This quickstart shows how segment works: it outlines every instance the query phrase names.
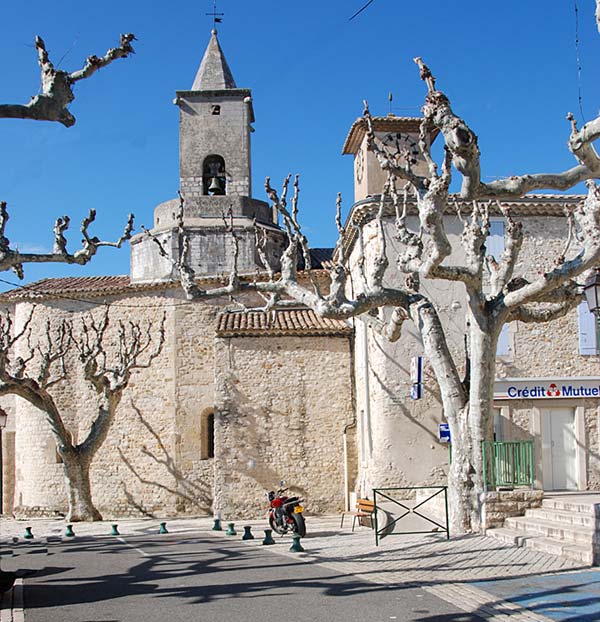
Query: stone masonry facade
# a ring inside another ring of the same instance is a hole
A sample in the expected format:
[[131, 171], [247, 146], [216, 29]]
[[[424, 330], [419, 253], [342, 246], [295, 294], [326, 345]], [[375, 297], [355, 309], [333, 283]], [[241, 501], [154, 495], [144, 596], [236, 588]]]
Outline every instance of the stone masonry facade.
[[[215, 339], [216, 320], [227, 301], [216, 301], [212, 304], [187, 302], [177, 288], [154, 287], [135, 294], [135, 287], [97, 300], [80, 294], [82, 301], [54, 299], [36, 301], [32, 325], [33, 335], [43, 335], [48, 318], [53, 324], [69, 318], [77, 332], [82, 316], [99, 316], [110, 302], [111, 327], [130, 318], [133, 310], [137, 321], [158, 327], [164, 314], [166, 340], [162, 352], [149, 368], [134, 372], [108, 436], [92, 462], [91, 481], [94, 502], [104, 517], [199, 515], [218, 511], [230, 517], [260, 516], [265, 507], [265, 492], [276, 487], [282, 477], [303, 488], [309, 512], [333, 512], [343, 507], [343, 471], [342, 430], [353, 418], [350, 370], [350, 329], [341, 325], [325, 334], [288, 336]], [[43, 414], [21, 398], [3, 398], [2, 405], [14, 415], [14, 497], [4, 510], [19, 516], [52, 516], [66, 512], [66, 497], [61, 462]], [[95, 415], [97, 401], [72, 352], [67, 380], [57, 385], [52, 392], [75, 443], [84, 438]], [[249, 452], [249, 443], [255, 460], [256, 468], [235, 472], [231, 465]], [[16, 331], [31, 311], [31, 303], [25, 300], [16, 304]], [[209, 429], [203, 424], [209, 415], [215, 416], [214, 455], [207, 453]], [[230, 405], [229, 417], [219, 406], [222, 402]], [[264, 373], [265, 382], [256, 382], [258, 373]], [[225, 386], [237, 389], [224, 394]], [[219, 506], [215, 506], [215, 482]], [[7, 481], [11, 471], [3, 472]]]
[[[443, 422], [443, 407], [432, 371], [426, 359], [423, 360], [423, 400], [410, 401], [410, 360], [423, 352], [413, 327], [406, 326], [399, 341], [392, 343], [359, 319], [355, 325], [355, 372], [360, 453], [359, 488], [366, 495], [373, 487], [444, 484], [449, 461], [448, 445], [439, 442], [438, 425]], [[576, 378], [598, 376], [598, 355], [583, 355], [579, 353], [578, 328], [578, 313], [576, 309], [550, 324], [526, 325], [516, 321], [507, 326], [508, 351], [497, 357], [497, 378]], [[600, 412], [598, 399], [582, 397], [562, 400], [498, 399], [495, 404], [499, 417], [497, 441], [534, 441], [535, 488], [543, 489], [542, 411], [562, 407], [574, 413], [577, 460], [577, 490], [595, 490], [600, 486], [599, 436], [598, 431]], [[515, 218], [524, 224], [525, 240], [515, 273], [532, 280], [538, 272], [548, 269], [564, 247], [567, 228], [564, 217], [559, 212], [559, 200], [575, 202], [578, 198], [540, 197], [514, 205]], [[444, 325], [450, 348], [458, 362], [464, 359], [463, 336], [465, 332], [464, 293], [460, 284], [423, 281], [420, 289], [434, 301]], [[368, 263], [376, 251], [378, 242], [373, 222], [366, 216], [363, 228], [364, 254]], [[460, 261], [459, 242], [461, 225], [456, 216], [447, 215], [447, 228], [454, 253], [448, 262]], [[383, 222], [387, 232], [389, 262], [392, 267], [401, 248], [394, 240], [394, 222], [391, 216]], [[355, 249], [349, 263], [353, 270], [358, 270], [359, 250]], [[381, 310], [378, 317], [387, 319], [391, 310]], [[395, 278], [392, 270], [388, 285], [399, 285]]]
[[[344, 504], [344, 473], [343, 434], [345, 427], [353, 421], [350, 342], [347, 337], [307, 337], [291, 337], [219, 338], [216, 343], [215, 366], [217, 381], [216, 397], [215, 460], [215, 511], [227, 518], [257, 516], [265, 507], [264, 491], [278, 488], [280, 480], [285, 480], [292, 492], [302, 497], [307, 511], [320, 514], [342, 511]], [[266, 382], [257, 382], [257, 377], [264, 378]]]

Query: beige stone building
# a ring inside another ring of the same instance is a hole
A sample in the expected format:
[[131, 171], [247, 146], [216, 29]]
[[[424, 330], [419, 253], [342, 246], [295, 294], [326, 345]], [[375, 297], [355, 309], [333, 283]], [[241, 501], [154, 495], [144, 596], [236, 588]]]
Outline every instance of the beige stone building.
[[[576, 311], [551, 324], [526, 325], [516, 321], [505, 326], [498, 345], [495, 390], [494, 440], [503, 443], [530, 441], [532, 454], [531, 475], [536, 490], [599, 490], [600, 471], [598, 435], [600, 380], [597, 322], [583, 302]], [[411, 400], [410, 360], [423, 354], [416, 330], [405, 327], [399, 341], [392, 343], [359, 318], [355, 323], [356, 404], [359, 456], [358, 489], [364, 492], [380, 486], [401, 486], [442, 483], [448, 464], [448, 445], [439, 443], [439, 425], [443, 425], [442, 406], [432, 370], [423, 359], [423, 399]], [[551, 268], [564, 249], [567, 228], [563, 207], [577, 204], [584, 197], [557, 195], [533, 195], [509, 203], [513, 217], [523, 224], [525, 242], [515, 273], [530, 279]], [[355, 201], [349, 220], [360, 227], [367, 264], [377, 241], [373, 218], [377, 210], [384, 176], [374, 156], [366, 148], [366, 122], [361, 118], [352, 125], [342, 152], [354, 155]], [[465, 333], [465, 295], [461, 283], [425, 281], [420, 290], [435, 302], [456, 360], [461, 360]], [[409, 149], [418, 162], [418, 119], [385, 116], [374, 119], [374, 130], [385, 146]], [[454, 251], [448, 263], [462, 264], [460, 238], [463, 225], [455, 213], [446, 215], [446, 230]], [[504, 219], [498, 210], [491, 218], [491, 235], [487, 242], [488, 253], [499, 258], [504, 248]], [[385, 221], [390, 266], [402, 250], [394, 235], [395, 214], [391, 205]], [[387, 285], [402, 285], [404, 276], [389, 269]], [[355, 273], [358, 254], [358, 241], [353, 239], [350, 261]], [[418, 231], [418, 221], [414, 215], [411, 228]], [[529, 451], [529, 447], [513, 447], [507, 450]], [[385, 310], [382, 317], [388, 317], [392, 310]]]
[[[266, 506], [264, 493], [285, 478], [303, 497], [310, 512], [336, 512], [343, 508], [352, 492], [370, 496], [373, 487], [444, 484], [449, 460], [448, 444], [439, 437], [443, 416], [437, 385], [426, 359], [422, 361], [422, 399], [411, 399], [411, 360], [423, 354], [416, 331], [407, 325], [399, 341], [391, 344], [362, 317], [352, 322], [324, 320], [302, 307], [269, 313], [235, 310], [229, 300], [187, 302], [181, 291], [172, 265], [147, 236], [132, 239], [130, 276], [48, 279], [2, 296], [20, 325], [35, 303], [34, 321], [39, 333], [46, 320], [101, 312], [109, 303], [112, 317], [158, 322], [166, 314], [165, 348], [149, 369], [137, 372], [124, 397], [116, 421], [91, 467], [94, 503], [105, 516], [219, 513], [226, 518], [262, 515]], [[584, 306], [549, 326], [508, 325], [499, 342], [494, 431], [496, 442], [531, 442], [533, 486], [545, 490], [584, 490], [600, 488], [598, 420], [600, 391], [597, 327]], [[231, 238], [224, 229], [220, 214], [229, 208], [240, 243], [240, 271], [249, 275], [262, 268], [255, 244], [254, 223], [265, 232], [268, 256], [276, 264], [286, 239], [270, 206], [251, 197], [250, 138], [254, 115], [250, 90], [237, 88], [214, 32], [190, 91], [179, 91], [181, 188], [185, 196], [185, 226], [191, 242], [189, 259], [204, 286], [218, 283], [232, 266]], [[19, 515], [45, 515], [65, 511], [66, 503], [60, 460], [43, 415], [28, 403], [17, 398], [1, 400], [10, 420], [3, 434], [2, 471], [2, 511]], [[369, 262], [375, 240], [372, 224], [384, 178], [374, 157], [366, 149], [364, 120], [353, 123], [342, 151], [354, 156], [355, 200], [346, 227], [351, 269], [356, 277], [359, 254]], [[532, 196], [514, 203], [512, 212], [523, 224], [526, 234], [521, 270], [532, 275], [550, 264], [563, 248], [566, 229], [562, 210], [565, 202], [577, 202], [579, 197]], [[465, 329], [464, 294], [459, 284], [425, 282], [422, 288], [436, 303], [453, 350], [460, 357]], [[77, 371], [58, 389], [59, 401], [75, 440], [83, 436], [94, 414], [94, 395]], [[417, 140], [419, 119], [388, 116], [374, 118], [376, 134], [391, 147], [404, 148], [419, 167]], [[177, 199], [156, 207], [153, 233], [176, 257], [181, 242], [177, 229]], [[504, 222], [494, 215], [488, 253], [502, 251]], [[331, 249], [313, 250], [316, 278], [325, 278], [322, 263], [331, 256]], [[400, 250], [393, 237], [394, 213], [386, 215], [391, 263]], [[457, 240], [462, 230], [457, 216], [447, 215], [449, 238]], [[391, 271], [387, 281], [392, 286], [401, 276]]]

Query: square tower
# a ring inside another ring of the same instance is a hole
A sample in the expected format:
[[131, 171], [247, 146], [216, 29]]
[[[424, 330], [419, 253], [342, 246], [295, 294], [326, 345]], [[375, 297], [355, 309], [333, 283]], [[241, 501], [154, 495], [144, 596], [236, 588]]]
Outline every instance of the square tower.
[[[199, 276], [224, 274], [233, 270], [234, 253], [232, 236], [222, 219], [230, 214], [238, 245], [237, 267], [240, 273], [253, 273], [264, 268], [256, 248], [255, 226], [260, 228], [266, 241], [266, 253], [276, 268], [285, 244], [285, 233], [278, 227], [276, 214], [267, 203], [251, 198], [251, 158], [250, 137], [254, 115], [250, 90], [237, 88], [217, 38], [217, 33], [214, 29], [190, 91], [177, 91], [175, 102], [180, 111], [180, 188], [184, 201], [184, 227], [189, 243], [187, 262]], [[178, 278], [172, 261], [159, 253], [157, 245], [145, 235], [137, 235], [131, 241], [131, 281], [137, 283], [174, 280]], [[171, 257], [177, 258], [183, 247], [178, 228], [179, 200], [173, 199], [162, 203], [155, 208], [152, 233]]]

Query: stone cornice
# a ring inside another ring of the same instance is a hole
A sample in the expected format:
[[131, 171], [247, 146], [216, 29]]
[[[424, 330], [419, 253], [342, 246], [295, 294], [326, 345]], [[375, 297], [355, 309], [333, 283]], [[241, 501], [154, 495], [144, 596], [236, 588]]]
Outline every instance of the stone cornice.
[[[375, 132], [401, 132], [414, 134], [418, 134], [420, 130], [421, 117], [400, 117], [390, 115], [383, 117], [373, 117], [373, 124]], [[342, 154], [355, 154], [362, 143], [367, 130], [366, 121], [364, 117], [360, 117], [355, 120], [350, 129], [344, 143], [342, 150]]]
[[[533, 194], [520, 198], [501, 201], [502, 206], [510, 208], [512, 216], [517, 218], [541, 216], [558, 217], [565, 217], [564, 207], [573, 207], [585, 200], [585, 195], [551, 195]], [[352, 207], [344, 225], [344, 247], [346, 255], [353, 245], [357, 235], [357, 226], [363, 226], [374, 218], [379, 208], [380, 195], [374, 195], [356, 202]], [[457, 205], [462, 213], [467, 214], [472, 211], [472, 201], [465, 201], [454, 195], [450, 195], [450, 199], [446, 210], [446, 214], [455, 214]], [[396, 214], [391, 199], [386, 201], [384, 209], [384, 217], [395, 218]], [[414, 199], [408, 199], [408, 214], [416, 215], [417, 211]], [[494, 202], [490, 206], [490, 215], [495, 216], [501, 216], [501, 213]]]

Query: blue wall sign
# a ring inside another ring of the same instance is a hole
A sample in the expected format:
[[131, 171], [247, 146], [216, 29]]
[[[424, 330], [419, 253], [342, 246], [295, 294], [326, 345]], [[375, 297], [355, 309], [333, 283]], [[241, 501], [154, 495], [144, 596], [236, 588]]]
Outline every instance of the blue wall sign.
[[451, 441], [449, 423], [439, 423], [439, 438], [440, 442], [445, 443], [450, 443]]

